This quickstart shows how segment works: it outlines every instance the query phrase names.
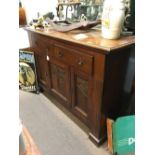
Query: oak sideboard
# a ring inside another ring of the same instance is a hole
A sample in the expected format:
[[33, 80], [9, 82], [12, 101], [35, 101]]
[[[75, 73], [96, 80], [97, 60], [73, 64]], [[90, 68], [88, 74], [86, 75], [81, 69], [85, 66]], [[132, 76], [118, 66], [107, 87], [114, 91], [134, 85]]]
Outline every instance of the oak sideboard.
[[52, 96], [61, 104], [66, 107], [66, 108], [89, 128], [89, 138], [98, 144], [100, 144], [106, 137], [106, 117], [116, 118], [120, 112], [121, 106], [121, 96], [123, 89], [124, 81], [131, 50], [135, 43], [135, 36], [122, 36], [116, 40], [109, 40], [102, 38], [100, 30], [93, 29], [87, 30], [76, 30], [64, 33], [55, 31], [51, 29], [34, 29], [30, 27], [25, 27], [24, 29], [28, 32], [30, 45], [30, 49], [34, 52], [35, 56], [39, 86]]

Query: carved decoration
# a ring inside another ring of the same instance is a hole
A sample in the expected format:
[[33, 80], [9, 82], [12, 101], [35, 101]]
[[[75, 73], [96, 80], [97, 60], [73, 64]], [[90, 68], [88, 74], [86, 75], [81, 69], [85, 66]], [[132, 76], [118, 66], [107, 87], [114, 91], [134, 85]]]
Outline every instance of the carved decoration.
[[59, 68], [57, 68], [57, 75], [60, 79], [64, 80], [65, 75], [65, 71], [63, 69]]
[[77, 87], [81, 92], [84, 96], [88, 97], [88, 81], [82, 79], [78, 77], [77, 78]]
[[56, 65], [52, 64], [51, 63], [51, 67], [52, 73], [56, 75], [57, 73], [57, 69]]
[[65, 71], [61, 68], [53, 64], [52, 65], [52, 73], [55, 74], [58, 78], [63, 79], [64, 79], [65, 75]]

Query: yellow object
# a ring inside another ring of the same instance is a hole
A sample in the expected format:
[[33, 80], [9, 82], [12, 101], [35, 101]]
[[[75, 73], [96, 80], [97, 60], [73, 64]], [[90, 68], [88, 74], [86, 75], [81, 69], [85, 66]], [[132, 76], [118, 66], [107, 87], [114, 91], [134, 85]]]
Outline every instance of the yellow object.
[[110, 24], [110, 20], [109, 19], [106, 19], [102, 20], [102, 25], [107, 28], [109, 28]]
[[35, 81], [35, 75], [32, 69], [27, 63], [22, 62], [21, 61], [19, 65], [20, 67], [19, 76], [19, 80], [23, 85], [28, 86], [33, 85]]

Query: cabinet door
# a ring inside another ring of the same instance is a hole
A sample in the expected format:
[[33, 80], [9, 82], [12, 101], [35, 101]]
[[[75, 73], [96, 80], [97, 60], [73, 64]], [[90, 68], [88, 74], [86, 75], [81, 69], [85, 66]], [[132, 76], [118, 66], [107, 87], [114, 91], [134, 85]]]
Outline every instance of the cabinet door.
[[71, 98], [70, 91], [70, 74], [68, 65], [65, 64], [59, 61], [53, 60], [51, 61], [50, 62], [50, 82], [51, 80], [50, 88], [52, 93], [60, 102], [61, 103], [68, 107], [70, 107], [70, 102]]
[[91, 81], [91, 77], [88, 75], [80, 71], [76, 70], [72, 68], [71, 72], [71, 76], [72, 80], [71, 79], [72, 93], [72, 109], [73, 113], [81, 119], [84, 123], [88, 125], [89, 111], [91, 99], [91, 92], [92, 88]]
[[43, 87], [44, 88], [48, 89], [50, 84], [49, 77], [49, 73], [48, 60], [47, 62], [46, 57], [43, 53], [43, 55], [37, 54], [35, 53], [36, 62], [37, 72], [39, 85]]

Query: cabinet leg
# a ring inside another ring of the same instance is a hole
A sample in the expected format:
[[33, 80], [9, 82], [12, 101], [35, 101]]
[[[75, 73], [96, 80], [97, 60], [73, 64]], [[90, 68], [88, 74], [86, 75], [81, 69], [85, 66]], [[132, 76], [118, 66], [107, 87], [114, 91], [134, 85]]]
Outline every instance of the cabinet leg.
[[91, 129], [90, 127], [89, 138], [92, 142], [98, 146], [100, 145], [107, 140], [107, 129], [105, 124], [106, 122], [105, 123], [105, 119], [102, 115], [102, 117], [100, 121], [100, 125], [99, 123], [97, 127], [96, 125], [96, 129], [94, 125]]

